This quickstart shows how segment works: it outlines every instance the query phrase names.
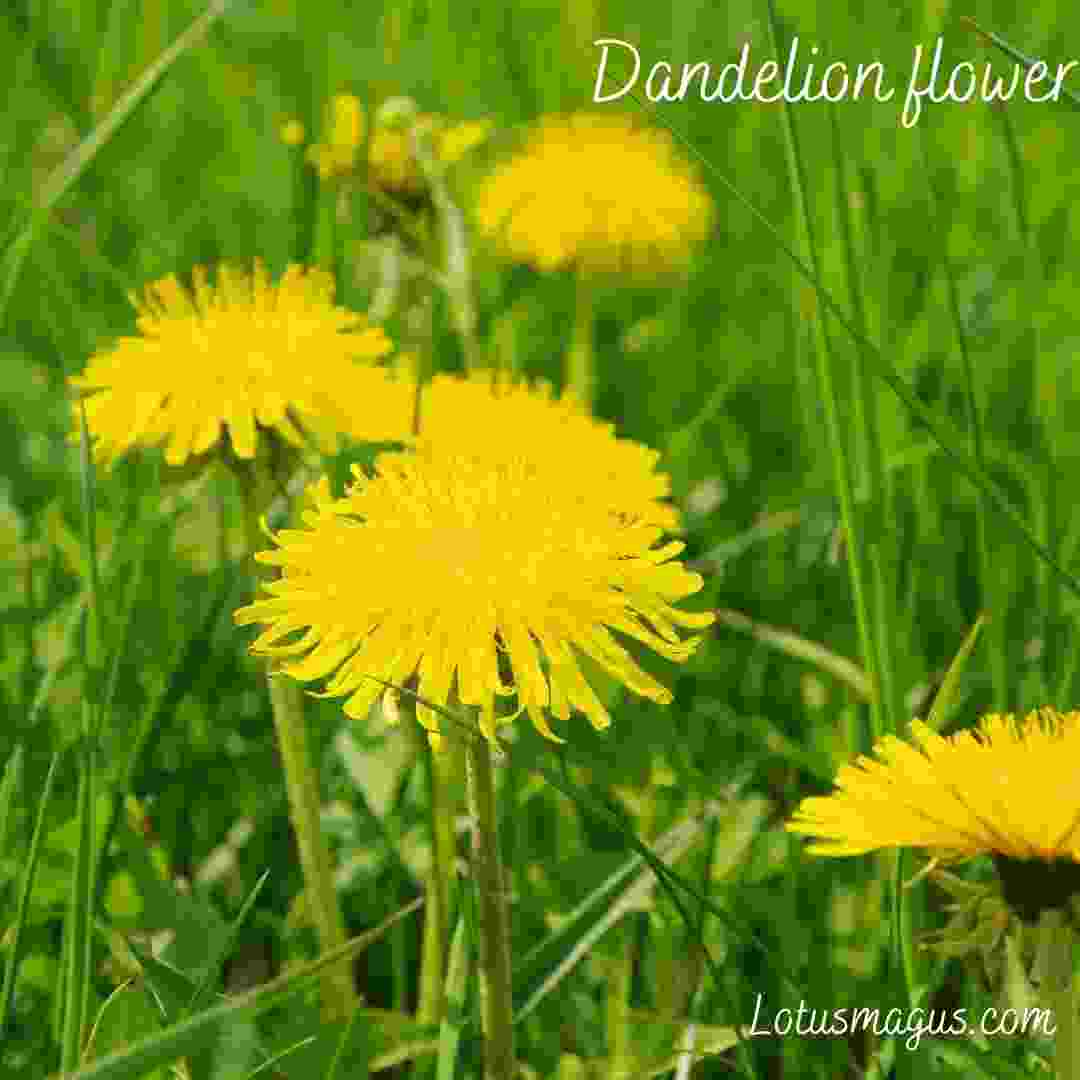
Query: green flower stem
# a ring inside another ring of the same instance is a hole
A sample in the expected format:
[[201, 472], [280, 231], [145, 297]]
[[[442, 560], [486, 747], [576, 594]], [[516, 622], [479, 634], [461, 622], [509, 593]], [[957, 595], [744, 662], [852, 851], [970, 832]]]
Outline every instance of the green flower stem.
[[[312, 763], [306, 735], [302, 687], [290, 678], [269, 673], [270, 695], [276, 735], [285, 775], [292, 822], [298, 843], [308, 911], [317, 931], [321, 951], [325, 952], [343, 945], [346, 940], [344, 924], [337, 899], [329, 853], [322, 839], [320, 821], [320, 790], [318, 773]], [[351, 964], [341, 964], [327, 969], [323, 977], [323, 1016], [329, 1021], [346, 1020], [359, 1001], [351, 976]]]
[[565, 376], [566, 389], [572, 392], [582, 403], [591, 408], [594, 399], [595, 381], [593, 338], [594, 301], [592, 286], [584, 274], [579, 274], [577, 278], [575, 325], [572, 340], [566, 357]]
[[1080, 1030], [1078, 1030], [1077, 991], [1073, 950], [1073, 934], [1066, 912], [1044, 912], [1043, 921], [1051, 923], [1050, 930], [1052, 937], [1047, 957], [1047, 994], [1056, 1025], [1054, 1057], [1055, 1077], [1059, 1080], [1080, 1080]]
[[513, 1080], [515, 1070], [512, 1019], [512, 995], [509, 915], [498, 843], [497, 820], [491, 747], [486, 739], [477, 735], [469, 738], [467, 744], [467, 782], [469, 809], [473, 825], [473, 879], [478, 895], [480, 950], [480, 994], [486, 1080]]
[[[428, 781], [430, 822], [432, 833], [432, 862], [427, 874], [419, 997], [416, 1017], [417, 1023], [425, 1025], [440, 1025], [446, 1017], [446, 982], [444, 974], [449, 938], [448, 921], [450, 889], [454, 872], [453, 808], [450, 793], [450, 784], [453, 772], [453, 747], [437, 753], [431, 750], [423, 728], [414, 718], [405, 724], [423, 760]], [[426, 1068], [417, 1071], [414, 1075], [428, 1072]]]
[[[285, 776], [291, 820], [298, 844], [308, 912], [317, 932], [320, 949], [324, 953], [345, 944], [346, 939], [344, 921], [338, 904], [330, 857], [322, 838], [320, 814], [321, 808], [319, 776], [311, 758], [305, 722], [303, 690], [297, 682], [269, 670], [268, 679], [274, 727]], [[322, 978], [322, 1011], [326, 1021], [346, 1020], [360, 1001], [352, 982], [351, 963], [328, 966]], [[249, 549], [252, 554], [261, 546], [258, 537], [258, 507], [264, 504], [255, 489], [260, 486], [257, 477], [244, 488]]]

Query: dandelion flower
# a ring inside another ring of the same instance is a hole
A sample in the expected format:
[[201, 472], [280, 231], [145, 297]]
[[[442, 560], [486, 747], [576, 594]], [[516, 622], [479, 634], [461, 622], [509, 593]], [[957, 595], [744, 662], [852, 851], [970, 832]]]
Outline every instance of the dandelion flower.
[[[368, 149], [368, 169], [371, 182], [386, 193], [409, 200], [426, 194], [425, 178], [413, 152], [411, 127], [415, 124], [420, 133], [431, 139], [433, 158], [442, 165], [452, 165], [487, 137], [491, 126], [489, 122], [469, 122], [451, 127], [443, 117], [432, 114], [419, 114], [410, 99], [392, 98], [376, 113]], [[362, 103], [354, 95], [338, 95], [330, 102], [324, 139], [307, 150], [307, 157], [323, 180], [351, 175], [358, 170], [367, 132], [367, 126]]]
[[278, 129], [280, 139], [286, 146], [298, 146], [305, 140], [306, 132], [303, 122], [294, 117], [281, 119]]
[[[372, 183], [390, 194], [406, 200], [418, 198], [426, 194], [426, 179], [414, 153], [412, 132], [388, 127], [378, 127], [374, 133], [369, 153], [369, 166]], [[420, 136], [430, 139], [432, 157], [441, 167], [453, 164], [486, 138], [490, 130], [490, 122], [474, 122], [448, 127], [443, 118], [430, 114], [422, 114], [416, 121]]]
[[1030, 713], [1022, 722], [1010, 715], [987, 714], [976, 729], [942, 737], [918, 720], [910, 725], [915, 745], [887, 735], [875, 748], [875, 758], [862, 757], [838, 771], [835, 794], [804, 799], [786, 829], [818, 838], [807, 850], [824, 855], [854, 855], [889, 847], [918, 847], [940, 857], [966, 858], [985, 853], [994, 856], [1007, 900], [1021, 910], [1031, 910], [1031, 902], [1021, 894], [1021, 881], [1044, 894], [1080, 892], [1080, 711], [1060, 714], [1049, 708]]
[[190, 291], [173, 274], [146, 287], [143, 298], [131, 297], [138, 314], [138, 335], [124, 338], [92, 357], [85, 371], [70, 382], [86, 396], [87, 421], [98, 461], [110, 462], [134, 446], [164, 444], [166, 462], [176, 466], [210, 451], [228, 436], [228, 448], [237, 458], [254, 459], [259, 429], [270, 429], [295, 446], [310, 440], [323, 452], [336, 450], [338, 434], [376, 441], [400, 439], [407, 430], [412, 402], [407, 384], [395, 382], [373, 362], [391, 350], [383, 330], [368, 325], [364, 316], [334, 305], [332, 275], [294, 265], [273, 285], [264, 266], [256, 260], [251, 272], [226, 266], [219, 268], [215, 285], [210, 285], [205, 267], [195, 267]]
[[490, 237], [508, 258], [547, 271], [571, 266], [585, 273], [626, 272], [646, 276], [683, 265], [692, 248], [710, 232], [714, 206], [688, 163], [677, 152], [668, 132], [643, 126], [626, 115], [583, 113], [544, 119], [519, 152], [485, 179], [478, 198], [476, 216], [480, 231]]
[[611, 511], [674, 531], [679, 526], [678, 510], [667, 500], [671, 492], [669, 476], [656, 470], [660, 453], [632, 440], [615, 437], [613, 425], [599, 421], [571, 394], [556, 399], [549, 385], [541, 381], [534, 385], [490, 372], [479, 372], [466, 379], [440, 374], [422, 389], [420, 436], [415, 442], [418, 451], [436, 454], [447, 452], [479, 458], [496, 456], [524, 458], [529, 467], [584, 501], [606, 505]]
[[[704, 628], [713, 616], [680, 611], [674, 604], [701, 589], [702, 579], [674, 560], [684, 546], [675, 540], [658, 546], [659, 527], [616, 519], [600, 499], [592, 506], [546, 472], [516, 461], [447, 455], [380, 455], [371, 478], [354, 468], [355, 482], [342, 499], [332, 499], [326, 479], [314, 487], [315, 508], [304, 515], [305, 528], [276, 533], [276, 550], [258, 555], [258, 560], [281, 567], [282, 577], [264, 586], [269, 595], [234, 613], [238, 625], [265, 624], [252, 651], [281, 659], [281, 671], [301, 681], [328, 679], [324, 696], [345, 697], [345, 714], [362, 718], [389, 683], [400, 684], [418, 675], [418, 695], [442, 707], [455, 700], [480, 709], [480, 731], [494, 738], [497, 696], [516, 695], [518, 706], [544, 735], [558, 741], [544, 716], [547, 711], [563, 722], [577, 709], [601, 729], [611, 720], [579, 664], [585, 656], [631, 690], [658, 703], [670, 703], [671, 692], [640, 668], [616, 634], [632, 638], [675, 662], [687, 659], [697, 640], [680, 636], [679, 628]], [[418, 716], [435, 733], [440, 721], [423, 706]]]
[[323, 180], [351, 173], [356, 166], [359, 151], [365, 139], [366, 127], [364, 110], [359, 98], [351, 94], [338, 94], [332, 98], [327, 108], [326, 129], [323, 140], [308, 149], [307, 157]]

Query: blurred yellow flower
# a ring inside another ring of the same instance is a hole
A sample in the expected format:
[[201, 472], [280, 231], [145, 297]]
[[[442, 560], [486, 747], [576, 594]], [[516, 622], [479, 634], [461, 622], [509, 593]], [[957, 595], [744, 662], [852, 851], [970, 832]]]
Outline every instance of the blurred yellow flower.
[[1058, 713], [1047, 707], [1019, 721], [1012, 715], [989, 714], [974, 729], [943, 738], [919, 720], [910, 725], [915, 745], [887, 735], [875, 748], [876, 759], [863, 756], [839, 770], [833, 795], [804, 799], [786, 829], [818, 838], [807, 850], [824, 855], [855, 855], [881, 848], [910, 846], [960, 858], [986, 853], [1021, 860], [1070, 860], [1080, 864], [1080, 787], [1077, 764], [1080, 759], [1080, 712]]
[[[432, 153], [436, 161], [444, 165], [454, 164], [489, 135], [490, 122], [470, 122], [448, 127], [445, 118], [431, 114], [417, 114], [399, 109], [378, 111], [370, 136], [368, 167], [372, 183], [389, 194], [410, 198], [422, 195], [426, 189], [423, 174], [413, 152], [411, 128], [414, 121], [419, 131], [431, 139]], [[322, 141], [308, 148], [307, 157], [323, 180], [350, 175], [358, 170], [367, 128], [362, 103], [354, 95], [339, 95], [332, 100], [328, 114], [326, 133]], [[391, 104], [408, 99], [392, 99]]]
[[302, 122], [295, 118], [285, 118], [279, 125], [279, 137], [286, 146], [296, 146], [301, 144], [306, 136], [306, 131]]
[[[677, 662], [689, 657], [698, 641], [681, 637], [678, 628], [704, 628], [713, 615], [686, 613], [673, 605], [702, 588], [702, 579], [674, 560], [684, 546], [676, 541], [657, 546], [662, 529], [612, 516], [602, 490], [593, 503], [580, 499], [580, 490], [521, 460], [445, 455], [380, 455], [371, 478], [354, 468], [355, 482], [342, 499], [333, 499], [325, 479], [312, 489], [316, 507], [304, 515], [305, 528], [278, 532], [275, 550], [255, 557], [283, 569], [280, 579], [263, 586], [269, 596], [235, 612], [238, 625], [265, 624], [252, 651], [281, 659], [280, 671], [302, 681], [330, 678], [324, 696], [346, 697], [345, 714], [361, 719], [385, 690], [384, 682], [399, 684], [418, 674], [418, 695], [444, 707], [455, 700], [480, 709], [480, 731], [493, 739], [497, 722], [496, 697], [513, 695], [543, 735], [556, 740], [544, 712], [566, 721], [573, 709], [585, 713], [596, 728], [607, 727], [611, 718], [578, 664], [581, 653], [636, 693], [666, 705], [672, 694], [636, 664], [613, 630]], [[434, 711], [420, 707], [419, 718], [433, 734], [442, 726]]]
[[274, 285], [262, 263], [256, 260], [251, 271], [222, 265], [212, 286], [205, 267], [195, 267], [190, 290], [172, 274], [147, 286], [141, 299], [133, 295], [138, 332], [93, 355], [83, 373], [70, 379], [71, 384], [86, 395], [85, 406], [96, 459], [108, 463], [134, 446], [164, 444], [166, 462], [176, 466], [211, 450], [228, 435], [228, 446], [239, 459], [255, 457], [258, 429], [271, 429], [295, 446], [310, 440], [326, 453], [335, 450], [339, 434], [375, 441], [399, 439], [408, 431], [412, 397], [408, 384], [391, 380], [385, 369], [372, 364], [392, 348], [381, 328], [369, 326], [364, 316], [334, 305], [334, 278], [324, 271], [291, 265]]
[[350, 94], [338, 94], [333, 97], [327, 106], [326, 128], [322, 142], [312, 145], [307, 152], [307, 158], [316, 169], [321, 179], [350, 174], [355, 168], [360, 149], [365, 139], [366, 127], [364, 110], [359, 98]]
[[679, 527], [679, 512], [668, 500], [671, 490], [668, 474], [656, 471], [660, 453], [633, 440], [616, 438], [613, 425], [595, 419], [574, 396], [555, 397], [549, 384], [540, 382], [533, 385], [491, 372], [479, 372], [468, 378], [438, 374], [422, 389], [420, 435], [414, 442], [419, 451], [433, 454], [450, 453], [479, 459], [520, 459], [531, 470], [563, 488], [564, 494], [608, 508], [611, 512], [671, 531]]
[[625, 272], [646, 276], [684, 265], [695, 246], [709, 234], [713, 219], [713, 202], [686, 160], [678, 154], [668, 132], [644, 126], [625, 114], [580, 114], [546, 117], [528, 138], [523, 148], [489, 175], [480, 189], [476, 211], [478, 227], [509, 258], [547, 271], [570, 266], [586, 273]]

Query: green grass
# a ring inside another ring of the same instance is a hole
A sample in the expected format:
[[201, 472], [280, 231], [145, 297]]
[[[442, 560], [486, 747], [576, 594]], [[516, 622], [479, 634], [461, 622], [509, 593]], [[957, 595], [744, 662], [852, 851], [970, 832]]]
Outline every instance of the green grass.
[[[949, 919], [943, 895], [927, 882], [904, 891], [914, 858], [813, 859], [781, 826], [802, 796], [824, 792], [835, 767], [932, 706], [948, 732], [992, 709], [1071, 708], [1077, 693], [1077, 502], [1070, 487], [1080, 453], [1080, 388], [1074, 375], [1080, 287], [1072, 257], [1077, 199], [1073, 103], [929, 106], [914, 131], [899, 127], [899, 104], [720, 105], [691, 100], [650, 110], [697, 158], [718, 207], [716, 229], [684, 280], [657, 288], [608, 283], [594, 292], [596, 412], [660, 451], [686, 518], [687, 559], [707, 575], [703, 603], [729, 613], [685, 667], [656, 666], [676, 694], [668, 709], [610, 691], [614, 727], [598, 734], [576, 716], [557, 747], [520, 722], [496, 771], [499, 829], [510, 878], [516, 1054], [534, 1078], [606, 1077], [629, 1056], [629, 1076], [674, 1075], [690, 1021], [701, 1055], [692, 1077], [1036, 1076], [1040, 1042], [843, 1039], [735, 1040], [761, 993], [767, 1006], [986, 1006], [995, 1000], [974, 968], [916, 947]], [[447, 4], [234, 3], [212, 23], [191, 1], [11, 0], [0, 17], [0, 50], [13, 72], [0, 123], [0, 741], [0, 1076], [42, 1077], [86, 1064], [86, 1077], [161, 1076], [182, 1056], [193, 1078], [260, 1075], [480, 1077], [476, 911], [454, 881], [444, 934], [451, 975], [441, 1024], [417, 1025], [423, 918], [415, 913], [363, 940], [353, 970], [365, 1004], [348, 1026], [319, 1023], [315, 936], [297, 900], [302, 884], [262, 672], [229, 616], [251, 594], [240, 501], [230, 483], [183, 486], [149, 453], [94, 475], [67, 438], [73, 420], [64, 380], [134, 322], [125, 292], [157, 277], [218, 259], [323, 262], [352, 307], [367, 306], [360, 199], [349, 224], [276, 130], [285, 115], [317, 132], [325, 98], [344, 89], [373, 102], [401, 92], [455, 119], [492, 118], [497, 134], [452, 175], [461, 204], [521, 124], [588, 103], [593, 36], [637, 41], [644, 60], [729, 62], [748, 36], [755, 65], [792, 34], [832, 56], [909, 71], [914, 46], [945, 34], [946, 62], [1012, 63], [942, 2], [863, 11], [801, 0], [658, 4]], [[424, 890], [431, 856], [432, 774], [420, 739], [345, 721], [338, 702], [309, 700], [311, 736], [323, 776], [324, 823], [350, 937], [380, 926]], [[575, 310], [574, 276], [506, 268], [474, 250], [477, 342], [527, 374], [560, 382]], [[1056, 65], [1080, 49], [1080, 14], [1057, 0], [1025, 6], [1001, 0], [974, 13], [1006, 46]], [[434, 304], [433, 363], [450, 371], [465, 365], [451, 305]], [[938, 702], [933, 696], [982, 612], [990, 618]], [[451, 769], [438, 796], [464, 812], [464, 777]], [[876, 671], [883, 692], [871, 703], [859, 689]], [[338, 483], [354, 453], [329, 464]]]

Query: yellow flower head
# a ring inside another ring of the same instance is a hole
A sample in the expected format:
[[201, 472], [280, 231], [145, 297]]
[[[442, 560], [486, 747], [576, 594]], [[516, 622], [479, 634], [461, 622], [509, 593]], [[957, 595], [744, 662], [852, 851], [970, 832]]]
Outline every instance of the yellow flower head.
[[839, 771], [834, 795], [804, 799], [786, 829], [820, 838], [807, 850], [825, 855], [853, 855], [887, 847], [918, 846], [938, 855], [966, 858], [984, 853], [1016, 860], [1069, 860], [1080, 863], [1080, 712], [1059, 713], [1045, 708], [1019, 722], [1011, 715], [988, 714], [976, 729], [942, 737], [918, 720], [910, 725], [916, 746], [890, 735], [875, 746], [876, 759], [863, 756]]
[[364, 110], [359, 98], [351, 94], [339, 94], [332, 98], [327, 108], [326, 129], [322, 142], [312, 145], [307, 152], [307, 158], [316, 169], [321, 179], [350, 174], [356, 166], [358, 155], [365, 139], [366, 125]]
[[289, 117], [280, 120], [278, 130], [281, 141], [288, 146], [298, 146], [305, 140], [306, 132], [303, 122], [294, 117]]
[[[497, 696], [513, 696], [543, 734], [555, 740], [544, 712], [566, 721], [573, 709], [585, 713], [598, 729], [611, 720], [578, 663], [583, 654], [633, 691], [660, 703], [670, 703], [672, 694], [638, 666], [612, 631], [637, 640], [671, 660], [683, 661], [692, 653], [697, 639], [682, 639], [678, 628], [703, 628], [713, 616], [683, 612], [673, 605], [700, 589], [703, 580], [674, 560], [684, 545], [675, 541], [657, 546], [660, 528], [615, 518], [600, 499], [592, 506], [550, 475], [513, 460], [447, 455], [380, 455], [372, 478], [354, 468], [355, 483], [342, 499], [332, 499], [325, 479], [314, 489], [316, 508], [304, 515], [305, 529], [279, 531], [276, 550], [256, 557], [283, 569], [280, 579], [263, 587], [271, 595], [235, 612], [237, 624], [265, 624], [252, 651], [283, 658], [282, 671], [302, 681], [329, 678], [325, 696], [347, 696], [345, 714], [362, 719], [388, 683], [400, 684], [417, 674], [419, 695], [442, 707], [456, 700], [479, 709], [482, 734], [494, 738]], [[421, 706], [419, 719], [433, 732], [440, 726], [436, 715]]]
[[518, 458], [569, 494], [576, 492], [582, 501], [605, 505], [613, 512], [673, 531], [680, 525], [678, 511], [667, 499], [671, 492], [669, 476], [656, 470], [659, 453], [635, 441], [616, 438], [613, 425], [599, 421], [571, 395], [555, 399], [550, 386], [542, 382], [532, 385], [486, 371], [465, 379], [449, 375], [438, 375], [422, 389], [420, 438], [414, 442], [418, 451], [435, 455], [446, 452], [475, 458]]
[[544, 119], [519, 153], [497, 169], [483, 182], [476, 212], [479, 227], [509, 258], [547, 271], [571, 266], [588, 273], [625, 272], [646, 276], [683, 265], [694, 246], [711, 231], [713, 202], [665, 131], [644, 127], [625, 114], [582, 114]]
[[230, 449], [239, 459], [255, 457], [258, 428], [271, 429], [296, 446], [310, 439], [325, 453], [336, 449], [338, 434], [375, 441], [401, 439], [408, 429], [412, 401], [407, 384], [395, 382], [373, 362], [392, 348], [381, 328], [369, 326], [364, 316], [334, 305], [332, 276], [322, 271], [291, 265], [276, 285], [258, 260], [250, 271], [222, 265], [212, 286], [203, 267], [193, 269], [193, 290], [186, 289], [173, 274], [148, 286], [141, 299], [132, 296], [139, 332], [92, 356], [85, 371], [69, 381], [88, 396], [84, 406], [97, 460], [108, 463], [134, 446], [165, 444], [165, 461], [176, 466], [217, 446], [227, 430]]
[[[400, 197], [415, 198], [424, 194], [426, 186], [422, 170], [414, 154], [411, 127], [415, 124], [420, 132], [431, 140], [431, 151], [436, 161], [443, 165], [453, 164], [486, 138], [491, 126], [489, 122], [471, 122], [450, 127], [442, 117], [431, 114], [417, 114], [408, 99], [391, 99], [376, 115], [370, 138], [368, 165], [371, 182], [383, 191]], [[363, 105], [354, 95], [339, 95], [330, 102], [325, 135], [322, 141], [308, 148], [307, 157], [323, 180], [350, 175], [358, 169], [367, 129]], [[411, 106], [411, 112], [394, 105], [404, 101]]]

